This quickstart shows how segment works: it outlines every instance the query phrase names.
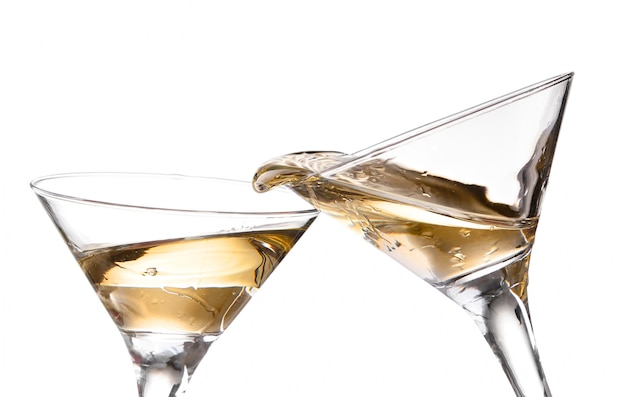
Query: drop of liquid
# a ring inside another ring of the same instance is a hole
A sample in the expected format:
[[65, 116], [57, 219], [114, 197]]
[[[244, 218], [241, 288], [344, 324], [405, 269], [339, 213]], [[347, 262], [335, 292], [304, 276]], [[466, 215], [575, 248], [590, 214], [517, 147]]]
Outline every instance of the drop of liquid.
[[143, 274], [147, 276], [156, 276], [158, 272], [156, 268], [152, 267], [148, 268], [147, 268], [145, 272]]

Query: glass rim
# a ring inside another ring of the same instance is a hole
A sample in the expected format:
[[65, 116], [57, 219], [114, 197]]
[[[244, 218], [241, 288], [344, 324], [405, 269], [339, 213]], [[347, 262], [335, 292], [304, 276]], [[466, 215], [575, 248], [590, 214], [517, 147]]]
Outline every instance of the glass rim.
[[[138, 172], [70, 172], [45, 175], [37, 177], [31, 180], [30, 185], [31, 189], [39, 196], [71, 202], [93, 205], [151, 211], [159, 211], [164, 212], [232, 216], [278, 216], [283, 217], [319, 214], [319, 210], [302, 200], [302, 209], [283, 210], [251, 211], [217, 210], [203, 209], [177, 208], [173, 206], [143, 205], [116, 202], [112, 200], [104, 200], [82, 197], [78, 195], [61, 193], [52, 189], [41, 187], [41, 182], [57, 179], [107, 177], [132, 177], [172, 179], [223, 183], [243, 185], [250, 184], [250, 190], [254, 192], [251, 183], [243, 180], [206, 176], [197, 176], [181, 174]], [[280, 187], [274, 190], [280, 194], [290, 193], [284, 188]]]

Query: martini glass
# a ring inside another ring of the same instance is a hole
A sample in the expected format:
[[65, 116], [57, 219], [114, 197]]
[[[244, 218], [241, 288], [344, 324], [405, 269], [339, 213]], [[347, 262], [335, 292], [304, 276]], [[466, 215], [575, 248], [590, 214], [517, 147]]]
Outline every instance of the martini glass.
[[191, 378], [210, 346], [231, 323], [315, 219], [319, 211], [288, 192], [280, 192], [265, 198], [255, 193], [248, 182], [157, 174], [94, 173], [55, 175], [35, 179], [31, 185], [123, 337], [133, 362], [140, 397], [183, 396]]
[[551, 396], [539, 358], [530, 321], [527, 291], [529, 261], [568, 93], [573, 74], [564, 74], [533, 85], [400, 135], [351, 155], [335, 152], [306, 152], [290, 154], [271, 160], [259, 168], [254, 179], [256, 191], [263, 192], [285, 184], [316, 207], [340, 220], [374, 245], [460, 305], [473, 319], [500, 362], [517, 396]]

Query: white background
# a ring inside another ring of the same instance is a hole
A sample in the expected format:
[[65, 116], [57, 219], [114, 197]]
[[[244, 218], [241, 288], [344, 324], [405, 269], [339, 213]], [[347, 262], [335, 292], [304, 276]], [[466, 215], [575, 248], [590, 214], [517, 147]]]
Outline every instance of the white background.
[[[79, 171], [147, 171], [250, 179], [259, 164], [273, 156], [300, 150], [335, 150], [351, 152], [407, 130], [557, 74], [576, 72], [562, 129], [531, 266], [530, 302], [541, 356], [555, 396], [623, 396], [625, 337], [622, 280], [626, 277], [624, 247], [622, 191], [624, 116], [624, 15], [613, 2], [528, 1], [512, 3], [497, 1], [382, 2], [354, 1], [65, 1], [0, 0], [0, 164], [1, 366], [2, 396], [76, 395], [101, 396], [135, 396], [131, 365], [120, 337], [29, 188], [29, 180], [43, 174]], [[211, 349], [193, 381], [188, 396], [512, 396], [507, 380], [469, 317], [439, 293], [325, 217], [321, 217], [224, 336]]]

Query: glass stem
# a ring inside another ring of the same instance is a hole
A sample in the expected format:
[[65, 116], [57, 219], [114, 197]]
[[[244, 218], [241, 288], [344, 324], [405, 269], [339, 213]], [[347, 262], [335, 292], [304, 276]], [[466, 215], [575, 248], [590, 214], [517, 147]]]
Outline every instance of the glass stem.
[[185, 393], [192, 376], [195, 370], [216, 338], [211, 336], [189, 335], [169, 335], [145, 333], [133, 333], [121, 332], [134, 364], [139, 397], [182, 397]]
[[451, 285], [445, 286], [442, 291], [465, 309], [472, 317], [493, 351], [498, 358], [515, 392], [517, 397], [551, 397], [551, 393], [546, 380], [535, 342], [526, 299], [522, 300], [512, 289], [506, 278], [506, 268], [469, 280], [459, 280]]

